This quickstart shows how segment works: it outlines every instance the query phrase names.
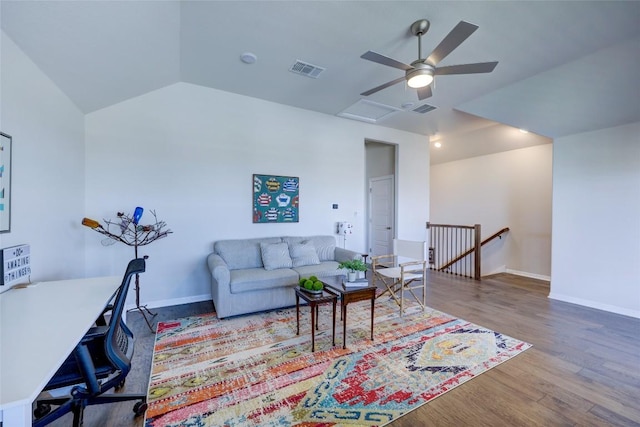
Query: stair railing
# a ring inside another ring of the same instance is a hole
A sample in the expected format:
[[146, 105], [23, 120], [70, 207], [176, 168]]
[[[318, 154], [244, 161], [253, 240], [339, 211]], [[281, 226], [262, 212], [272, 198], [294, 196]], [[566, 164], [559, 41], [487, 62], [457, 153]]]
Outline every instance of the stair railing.
[[429, 236], [429, 269], [481, 280], [481, 247], [496, 238], [501, 238], [502, 235], [510, 230], [507, 226], [484, 240], [481, 239], [481, 224], [476, 224], [472, 226], [443, 224], [432, 224], [427, 221], [427, 227], [430, 231]]

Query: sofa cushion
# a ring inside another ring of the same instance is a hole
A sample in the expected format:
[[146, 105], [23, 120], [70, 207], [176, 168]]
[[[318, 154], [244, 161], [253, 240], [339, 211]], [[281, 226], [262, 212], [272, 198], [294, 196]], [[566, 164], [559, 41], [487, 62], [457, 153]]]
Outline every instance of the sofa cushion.
[[214, 247], [214, 252], [221, 256], [231, 270], [253, 268], [261, 268], [263, 265], [260, 243], [276, 243], [282, 241], [280, 237], [274, 237], [270, 238], [259, 238], [231, 240], [223, 240], [215, 242]]
[[309, 265], [316, 265], [321, 264], [317, 253], [315, 247], [312, 242], [306, 241], [299, 243], [293, 243], [289, 245], [289, 250], [292, 261], [292, 266], [297, 267]]
[[298, 273], [291, 269], [280, 269], [268, 271], [262, 268], [248, 269], [232, 270], [230, 273], [230, 287], [231, 293], [236, 294], [244, 292], [293, 286], [297, 285], [299, 276]]
[[286, 242], [290, 245], [294, 243], [310, 242], [314, 245], [320, 261], [333, 261], [335, 258], [335, 246], [336, 242], [334, 236], [310, 236], [306, 237], [302, 236], [288, 236], [282, 237], [282, 241]]
[[272, 270], [292, 267], [292, 260], [290, 256], [288, 244], [284, 242], [278, 243], [262, 243], [260, 244], [264, 268], [268, 271]]
[[339, 263], [334, 261], [324, 261], [317, 265], [310, 265], [298, 267], [294, 267], [293, 270], [297, 272], [301, 277], [308, 277], [314, 275], [319, 278], [333, 276], [344, 275], [344, 270], [338, 268]]

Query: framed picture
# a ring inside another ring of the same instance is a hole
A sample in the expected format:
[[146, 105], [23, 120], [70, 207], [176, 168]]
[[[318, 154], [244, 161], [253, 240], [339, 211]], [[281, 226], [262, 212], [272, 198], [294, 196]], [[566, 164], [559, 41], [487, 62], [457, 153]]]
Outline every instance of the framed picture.
[[253, 174], [253, 223], [278, 223], [299, 222], [299, 178], [286, 176], [267, 175]]
[[11, 198], [11, 168], [12, 146], [12, 137], [4, 133], [0, 132], [0, 233], [9, 232], [10, 228]]

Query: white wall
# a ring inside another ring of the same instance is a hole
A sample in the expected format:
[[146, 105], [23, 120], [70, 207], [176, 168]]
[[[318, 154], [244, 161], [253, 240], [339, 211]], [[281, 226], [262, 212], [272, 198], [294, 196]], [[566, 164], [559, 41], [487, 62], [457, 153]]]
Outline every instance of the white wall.
[[640, 318], [640, 123], [628, 125], [560, 138], [554, 142], [553, 187], [553, 267], [550, 297]]
[[0, 130], [13, 137], [12, 168], [11, 226], [10, 233], [0, 234], [0, 248], [26, 243], [31, 245], [32, 271], [32, 281], [82, 277], [85, 273], [84, 262], [84, 231], [80, 225], [84, 209], [84, 117], [70, 101], [22, 52], [3, 31], [0, 38], [1, 98]]
[[369, 141], [366, 145], [366, 180], [365, 185], [368, 189], [368, 183], [370, 179], [395, 174], [395, 145]]
[[505, 227], [511, 228], [508, 233], [484, 246], [482, 252], [482, 275], [506, 270], [530, 276], [548, 279], [551, 273], [551, 246], [552, 148], [551, 144], [537, 146], [435, 165], [431, 165], [430, 210], [431, 223], [472, 225], [481, 223], [483, 239]]
[[[347, 243], [347, 248], [363, 251], [365, 247], [365, 194], [363, 190], [365, 175], [365, 138], [399, 144], [399, 234], [423, 237], [428, 212], [428, 145], [422, 136], [303, 110], [189, 84], [179, 83], [86, 115], [86, 217], [115, 219], [117, 210], [131, 212], [137, 206], [155, 210], [175, 233], [142, 249], [141, 253], [150, 255], [147, 272], [141, 277], [142, 301], [155, 305], [210, 297], [210, 282], [204, 262], [215, 241], [221, 239], [284, 235], [334, 234], [335, 222], [349, 219], [355, 228]], [[295, 224], [252, 224], [252, 177], [253, 173], [295, 176], [300, 177], [300, 222]], [[86, 229], [88, 274], [113, 274], [133, 255], [133, 250], [120, 244], [104, 247], [99, 244], [102, 236]], [[333, 210], [332, 203], [338, 203], [341, 209]], [[141, 222], [150, 220], [147, 212]]]

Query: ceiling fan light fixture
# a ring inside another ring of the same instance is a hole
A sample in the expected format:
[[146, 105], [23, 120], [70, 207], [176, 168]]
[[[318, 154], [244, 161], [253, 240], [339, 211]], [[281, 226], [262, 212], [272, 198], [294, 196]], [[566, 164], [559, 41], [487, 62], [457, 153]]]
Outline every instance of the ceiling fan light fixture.
[[421, 73], [419, 74], [415, 73], [417, 74], [410, 77], [407, 82], [408, 86], [412, 88], [420, 88], [428, 86], [433, 80], [433, 76], [429, 74], [425, 74]]
[[442, 67], [438, 67], [439, 63], [468, 38], [472, 33], [478, 29], [477, 25], [461, 20], [441, 41], [428, 56], [423, 57], [421, 38], [428, 30], [430, 25], [429, 21], [424, 18], [413, 23], [410, 28], [410, 32], [418, 38], [418, 59], [413, 61], [410, 65], [372, 51], [365, 52], [360, 58], [405, 71], [405, 77], [400, 77], [361, 93], [362, 96], [368, 96], [398, 83], [405, 82], [410, 87], [416, 89], [419, 100], [423, 100], [432, 96], [432, 83], [435, 75], [473, 74], [492, 72], [498, 63], [497, 61], [491, 62], [463, 64]]
[[414, 68], [416, 69], [409, 70], [406, 75], [407, 81], [408, 86], [412, 88], [420, 88], [425, 87], [432, 83], [433, 79], [433, 69], [427, 68]]

